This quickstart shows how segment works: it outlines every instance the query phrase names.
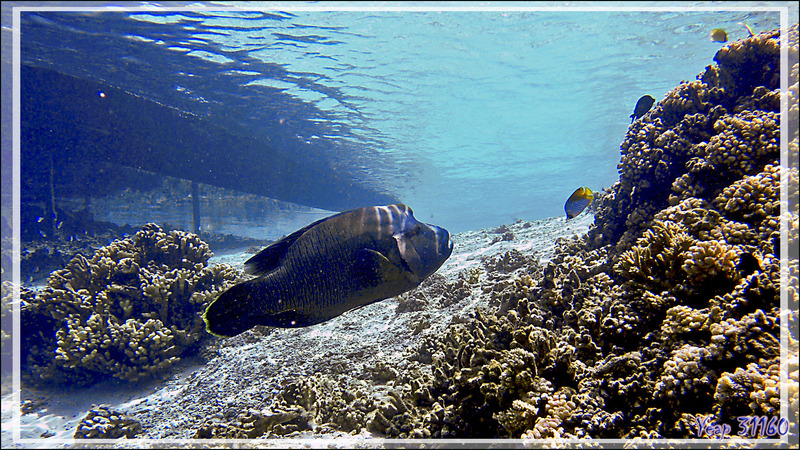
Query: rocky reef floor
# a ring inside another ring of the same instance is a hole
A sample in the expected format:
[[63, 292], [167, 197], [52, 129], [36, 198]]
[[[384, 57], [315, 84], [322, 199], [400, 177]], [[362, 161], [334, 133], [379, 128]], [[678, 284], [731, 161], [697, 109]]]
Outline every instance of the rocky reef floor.
[[[484, 267], [485, 263], [515, 250], [544, 265], [554, 255], [556, 240], [585, 235], [595, 218], [587, 213], [568, 221], [559, 217], [461, 233], [452, 236], [455, 246], [453, 254], [432, 278], [410, 293], [351, 311], [322, 324], [301, 329], [255, 329], [229, 339], [213, 339], [196, 358], [185, 358], [173, 367], [173, 374], [165, 380], [133, 383], [110, 381], [83, 388], [56, 392], [24, 387], [20, 393], [24, 412], [19, 421], [20, 438], [31, 439], [24, 447], [68, 446], [80, 422], [94, 405], [108, 405], [109, 409], [129, 414], [143, 426], [136, 438], [151, 440], [155, 443], [195, 438], [198, 430], [204, 424], [229, 420], [246, 411], [270, 409], [281, 390], [296, 380], [322, 374], [344, 383], [369, 383], [376, 398], [388, 398], [394, 379], [412, 363], [406, 350], [416, 347], [425, 339], [441, 334], [451, 323], [468, 320], [478, 308], [488, 308], [488, 296], [470, 295], [445, 307], [434, 297], [437, 286]], [[289, 433], [277, 440], [286, 445], [297, 439], [334, 439], [344, 446], [352, 445], [354, 439], [365, 442], [380, 436], [365, 430], [353, 435], [322, 423], [313, 428]], [[16, 426], [11, 408], [11, 393], [3, 392], [3, 448], [23, 448], [19, 443], [12, 443], [11, 433]], [[211, 257], [209, 265], [227, 263], [239, 270], [252, 254], [242, 250]], [[502, 272], [515, 267], [498, 264], [496, 271]]]
[[[113, 377], [133, 383], [155, 373], [171, 378], [163, 383], [123, 385], [70, 392], [86, 413], [77, 425], [63, 393], [22, 392], [25, 431], [33, 436], [126, 437], [134, 441], [107, 441], [111, 446], [160, 445], [198, 438], [186, 445], [331, 447], [376, 444], [369, 438], [494, 439], [573, 439], [599, 444], [598, 439], [632, 439], [653, 446], [688, 440], [701, 445], [732, 439], [735, 446], [797, 447], [798, 375], [798, 220], [797, 121], [798, 26], [789, 29], [790, 88], [785, 94], [780, 90], [781, 33], [772, 30], [724, 45], [696, 80], [683, 82], [631, 125], [620, 146], [619, 181], [595, 196], [593, 217], [524, 222], [453, 236], [457, 248], [445, 266], [412, 292], [347, 313], [321, 325], [297, 330], [256, 328], [229, 340], [205, 337], [198, 313], [207, 301], [235, 280], [246, 253], [209, 260], [210, 248], [195, 236], [149, 224], [133, 237], [98, 250], [91, 260], [81, 257], [49, 276], [47, 291], [22, 293], [27, 369], [22, 373], [41, 390], [58, 381], [93, 382]], [[780, 138], [789, 136], [788, 167], [781, 167]], [[781, 94], [789, 97], [788, 122], [781, 117]], [[117, 396], [103, 398], [104, 388]], [[4, 399], [4, 431], [8, 410]], [[63, 442], [49, 438], [45, 446]]]

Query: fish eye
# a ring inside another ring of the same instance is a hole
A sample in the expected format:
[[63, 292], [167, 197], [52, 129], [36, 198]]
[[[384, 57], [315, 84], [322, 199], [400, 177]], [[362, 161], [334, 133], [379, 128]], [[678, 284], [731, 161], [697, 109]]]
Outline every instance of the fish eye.
[[421, 226], [418, 222], [417, 224], [415, 224], [413, 228], [406, 232], [406, 235], [409, 236], [413, 236], [419, 234], [421, 231]]

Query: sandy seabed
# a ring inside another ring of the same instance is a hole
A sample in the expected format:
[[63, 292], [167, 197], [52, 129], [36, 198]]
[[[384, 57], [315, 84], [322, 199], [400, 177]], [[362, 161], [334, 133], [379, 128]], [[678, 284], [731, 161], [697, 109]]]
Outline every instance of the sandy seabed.
[[[111, 381], [87, 388], [55, 393], [25, 388], [20, 393], [21, 401], [30, 400], [29, 412], [16, 419], [13, 413], [13, 394], [4, 395], [2, 405], [2, 448], [69, 446], [78, 425], [93, 405], [106, 404], [112, 409], [126, 413], [142, 424], [144, 430], [136, 437], [155, 441], [194, 438], [199, 426], [208, 421], [230, 419], [243, 411], [268, 409], [287, 382], [319, 373], [335, 377], [343, 383], [363, 379], [377, 367], [389, 367], [401, 373], [411, 362], [409, 349], [415, 348], [424, 339], [441, 334], [451, 324], [467, 320], [474, 315], [476, 308], [488, 308], [487, 298], [477, 292], [445, 307], [436, 301], [418, 303], [412, 308], [399, 308], [403, 295], [351, 311], [322, 324], [300, 329], [271, 329], [260, 327], [229, 339], [215, 339], [205, 347], [203, 358], [184, 359], [167, 380], [129, 384]], [[455, 234], [453, 254], [430, 280], [412, 292], [424, 299], [437, 282], [450, 281], [493, 258], [515, 250], [543, 265], [553, 257], [557, 239], [585, 235], [594, 219], [590, 213], [568, 221], [559, 217]], [[354, 439], [352, 435], [325, 426], [288, 436], [297, 439]], [[251, 254], [241, 251], [212, 257], [208, 265], [227, 263], [240, 270]], [[376, 383], [373, 393], [376, 397], [387, 396], [393, 381], [385, 379], [385, 384]], [[12, 435], [18, 427], [22, 442], [15, 442]], [[374, 436], [363, 430], [357, 437], [364, 440]]]

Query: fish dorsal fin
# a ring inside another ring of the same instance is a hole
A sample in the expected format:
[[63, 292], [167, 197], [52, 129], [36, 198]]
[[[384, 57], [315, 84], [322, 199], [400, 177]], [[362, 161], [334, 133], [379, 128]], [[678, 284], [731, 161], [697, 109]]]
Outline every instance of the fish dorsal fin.
[[260, 276], [268, 273], [274, 270], [279, 266], [289, 247], [307, 231], [321, 223], [330, 219], [338, 216], [338, 214], [318, 220], [276, 241], [260, 251], [249, 259], [244, 264], [246, 274]]

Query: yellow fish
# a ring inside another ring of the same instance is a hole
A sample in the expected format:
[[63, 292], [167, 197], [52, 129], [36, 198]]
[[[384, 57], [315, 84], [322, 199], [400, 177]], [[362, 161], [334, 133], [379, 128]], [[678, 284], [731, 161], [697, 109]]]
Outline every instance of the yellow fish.
[[593, 201], [594, 195], [588, 187], [581, 187], [574, 191], [565, 204], [564, 208], [568, 219], [576, 217]]
[[710, 33], [710, 40], [713, 42], [718, 42], [722, 43], [727, 42], [727, 34], [725, 30], [721, 28], [715, 28], [717, 29], [713, 29]]

